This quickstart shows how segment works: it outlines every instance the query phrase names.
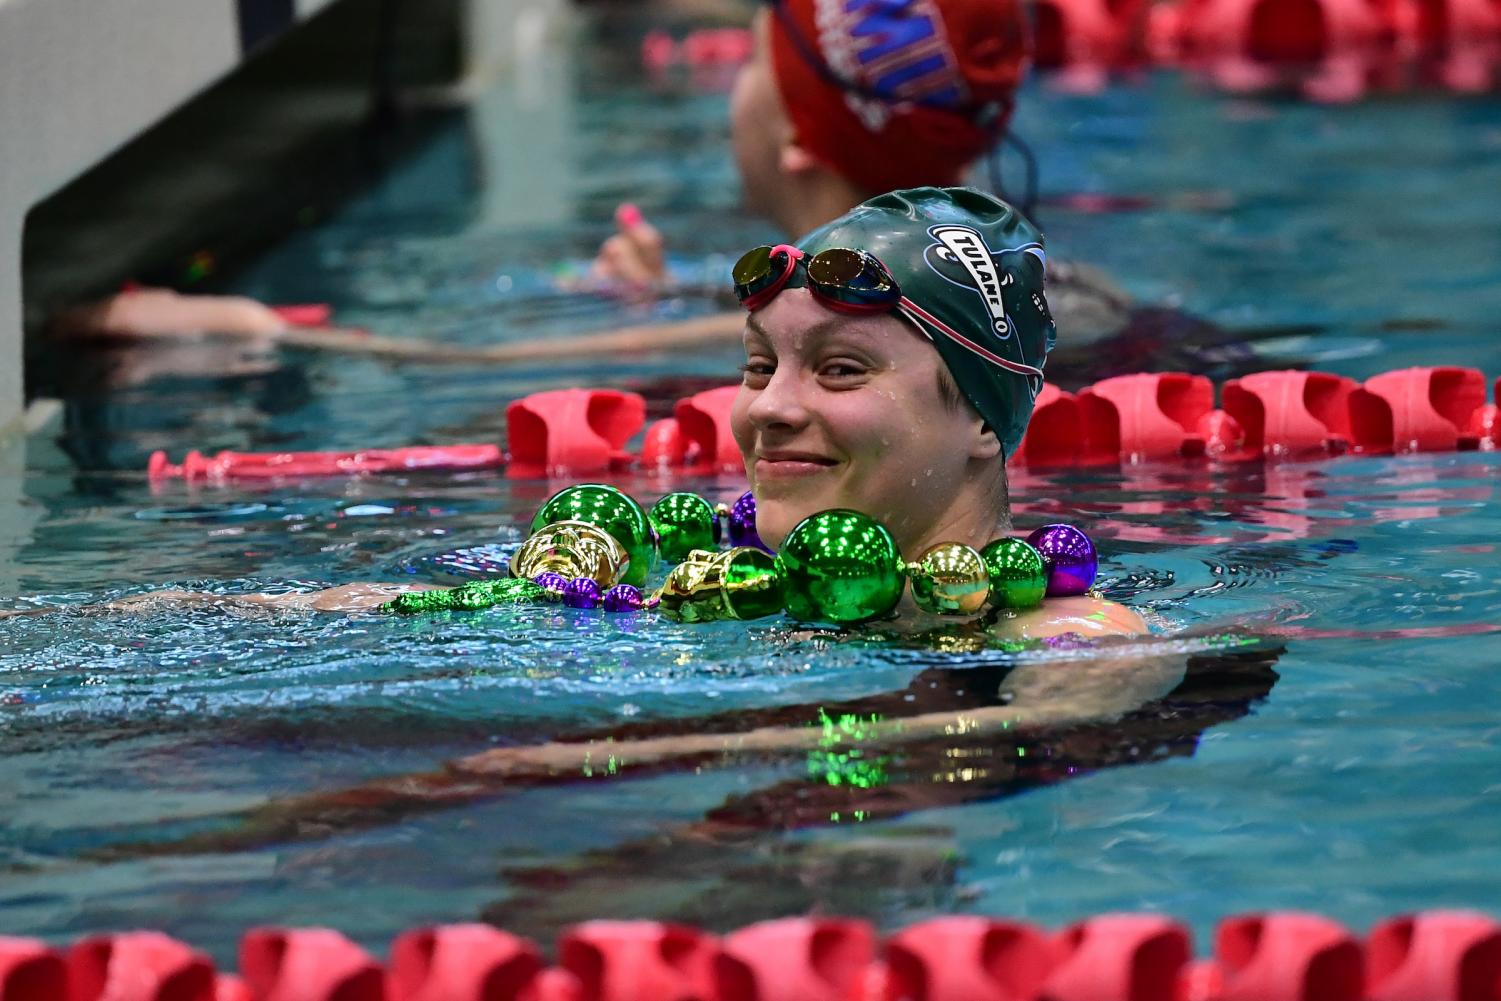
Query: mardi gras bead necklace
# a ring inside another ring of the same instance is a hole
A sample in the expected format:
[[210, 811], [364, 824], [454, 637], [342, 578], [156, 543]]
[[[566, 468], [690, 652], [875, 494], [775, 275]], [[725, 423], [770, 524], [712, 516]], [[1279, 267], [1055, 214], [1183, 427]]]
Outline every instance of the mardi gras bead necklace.
[[612, 613], [654, 607], [657, 599], [645, 597], [639, 589], [656, 562], [658, 553], [671, 560], [681, 559], [694, 550], [717, 546], [725, 524], [733, 546], [762, 546], [755, 530], [755, 501], [748, 491], [732, 505], [714, 505], [692, 493], [675, 493], [664, 496], [648, 513], [633, 498], [614, 487], [602, 484], [583, 484], [565, 489], [546, 501], [531, 521], [529, 537], [510, 559], [511, 578], [475, 581], [457, 587], [404, 594], [383, 606], [384, 610], [400, 613], [479, 609], [502, 603], [524, 603], [553, 600], [575, 608], [603, 607]]
[[[909, 584], [917, 606], [937, 615], [972, 616], [989, 607], [1020, 610], [1037, 607], [1045, 596], [1083, 595], [1094, 582], [1099, 564], [1090, 538], [1069, 524], [1044, 526], [1026, 539], [1000, 538], [977, 550], [962, 543], [939, 543], [911, 562], [904, 562], [890, 532], [872, 517], [839, 508], [810, 515], [794, 528], [774, 556], [755, 534], [755, 499], [747, 492], [733, 505], [714, 505], [692, 493], [665, 495], [649, 512], [617, 488], [591, 483], [564, 490], [545, 503], [532, 522], [532, 534], [511, 558], [511, 579], [476, 581], [454, 588], [403, 594], [382, 608], [399, 613], [477, 609], [504, 602], [561, 601], [570, 607], [628, 611], [657, 606], [667, 617], [686, 622], [757, 618], [783, 611], [800, 620], [849, 624], [890, 616]], [[660, 589], [648, 599], [639, 589], [659, 554], [679, 562]], [[732, 549], [715, 551], [726, 522]]]

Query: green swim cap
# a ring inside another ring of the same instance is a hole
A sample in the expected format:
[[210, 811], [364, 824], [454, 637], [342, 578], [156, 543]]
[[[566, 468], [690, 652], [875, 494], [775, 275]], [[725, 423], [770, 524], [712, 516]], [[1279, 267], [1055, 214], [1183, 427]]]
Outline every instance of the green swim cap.
[[1042, 234], [1011, 205], [975, 189], [923, 187], [896, 191], [873, 198], [800, 240], [796, 246], [810, 256], [831, 248], [863, 250], [878, 258], [900, 285], [904, 297], [899, 312], [913, 320], [935, 346], [962, 393], [989, 424], [1009, 457], [1021, 440], [1043, 381], [1042, 369], [1057, 333], [1044, 296], [1045, 257]]

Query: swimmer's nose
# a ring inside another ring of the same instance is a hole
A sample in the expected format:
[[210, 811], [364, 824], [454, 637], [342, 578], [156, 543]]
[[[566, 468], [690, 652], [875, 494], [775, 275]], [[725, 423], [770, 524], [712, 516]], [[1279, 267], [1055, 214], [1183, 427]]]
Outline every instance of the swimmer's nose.
[[775, 430], [794, 431], [806, 426], [809, 421], [809, 412], [805, 404], [804, 393], [805, 387], [794, 366], [779, 366], [772, 375], [767, 385], [756, 393], [746, 412], [749, 421], [759, 431]]

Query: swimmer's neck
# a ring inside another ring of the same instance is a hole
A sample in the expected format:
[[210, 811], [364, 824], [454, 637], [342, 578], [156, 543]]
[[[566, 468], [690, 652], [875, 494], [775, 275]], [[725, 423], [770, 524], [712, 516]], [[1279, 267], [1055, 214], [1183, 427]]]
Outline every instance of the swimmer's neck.
[[784, 191], [774, 206], [771, 219], [789, 238], [795, 240], [843, 215], [871, 196], [839, 174], [823, 166], [811, 166], [794, 174], [783, 173]]
[[963, 543], [977, 550], [996, 539], [1009, 534], [1012, 527], [1008, 498], [1003, 494], [997, 499], [986, 490], [981, 497], [970, 498], [965, 491], [958, 502], [927, 524], [924, 532], [909, 536], [897, 529], [897, 540], [904, 558], [908, 560], [916, 560], [931, 547], [941, 543]]

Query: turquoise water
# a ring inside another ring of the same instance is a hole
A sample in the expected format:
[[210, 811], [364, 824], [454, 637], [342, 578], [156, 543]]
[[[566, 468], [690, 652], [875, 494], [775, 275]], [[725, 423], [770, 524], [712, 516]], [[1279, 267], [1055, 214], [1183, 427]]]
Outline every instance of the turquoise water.
[[[827, 726], [836, 753], [869, 716], [990, 706], [1010, 670], [1052, 671], [1064, 685], [1099, 668], [1086, 650], [1028, 659], [969, 648], [802, 632], [780, 622], [689, 627], [547, 607], [406, 619], [190, 610], [123, 616], [84, 612], [86, 603], [166, 585], [230, 593], [379, 579], [452, 580], [432, 560], [450, 550], [512, 543], [552, 485], [483, 474], [153, 492], [138, 473], [153, 448], [321, 448], [496, 438], [505, 401], [538, 388], [581, 383], [641, 389], [659, 412], [683, 391], [732, 379], [729, 349], [488, 371], [389, 366], [341, 357], [234, 357], [232, 374], [194, 374], [225, 359], [187, 350], [110, 356], [113, 382], [66, 381], [67, 418], [32, 447], [12, 515], [28, 528], [5, 549], [14, 571], [0, 607], [67, 606], [57, 614], [1, 622], [0, 931], [63, 938], [112, 927], [159, 926], [229, 959], [242, 928], [267, 921], [338, 926], [375, 948], [412, 923], [489, 918], [531, 934], [589, 916], [670, 916], [721, 928], [806, 909], [860, 914], [892, 927], [938, 912], [1004, 913], [1051, 924], [1115, 908], [1168, 911], [1206, 932], [1224, 914], [1263, 907], [1307, 907], [1359, 926], [1406, 907], [1490, 906], [1501, 897], [1496, 654], [1501, 595], [1495, 455], [1476, 453], [1223, 468], [1181, 466], [1016, 476], [1018, 526], [1076, 519], [1098, 538], [1110, 594], [1143, 608], [1166, 635], [1239, 629], [1271, 638], [1228, 652], [1181, 640], [1134, 652], [1139, 664], [1191, 663], [1187, 682], [1120, 719], [999, 742], [944, 736], [840, 766], [799, 751], [612, 777], [608, 762], [553, 781], [415, 798], [367, 797], [363, 808], [299, 798], [275, 817], [258, 807], [435, 768], [482, 751], [592, 734], [635, 735], [776, 722]], [[1229, 328], [1286, 328], [1280, 336], [1195, 357], [1206, 372], [1291, 356], [1356, 378], [1405, 364], [1463, 363], [1501, 374], [1494, 318], [1501, 310], [1501, 105], [1422, 94], [1340, 108], [1221, 97], [1173, 75], [1152, 75], [1084, 98], [1032, 84], [1018, 124], [1044, 163], [1042, 215], [1055, 253], [1104, 266], [1147, 304], [1177, 306]], [[737, 215], [719, 92], [644, 80], [624, 59], [576, 69], [550, 219], [495, 172], [490, 103], [449, 115], [375, 187], [232, 279], [235, 289], [275, 300], [331, 299], [346, 323], [467, 344], [574, 332], [713, 309], [703, 277], [769, 232]], [[661, 305], [557, 293], [554, 262], [586, 260], [627, 194], [667, 231], [685, 287]], [[733, 498], [742, 482], [621, 479], [644, 501], [677, 487]], [[1053, 370], [1066, 386], [1099, 374], [1129, 349], [1119, 344]], [[1120, 196], [1133, 211], [1081, 211], [1077, 193]]]

